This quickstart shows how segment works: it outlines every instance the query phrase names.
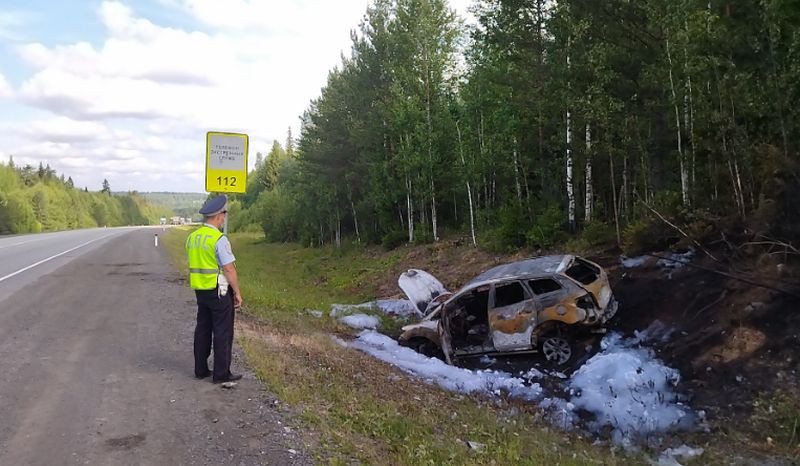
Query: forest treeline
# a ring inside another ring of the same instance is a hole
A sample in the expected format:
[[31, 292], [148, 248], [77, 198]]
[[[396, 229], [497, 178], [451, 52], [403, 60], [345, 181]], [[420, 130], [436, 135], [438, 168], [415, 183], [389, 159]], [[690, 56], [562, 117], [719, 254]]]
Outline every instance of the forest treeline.
[[199, 219], [198, 212], [207, 198], [207, 194], [197, 193], [175, 192], [139, 192], [139, 195], [151, 204], [167, 208], [172, 213], [166, 216], [176, 216]]
[[247, 193], [236, 200], [235, 228], [262, 228], [270, 240], [339, 244], [343, 237], [383, 244], [439, 240], [444, 233], [458, 233], [478, 244], [508, 248], [526, 246], [546, 248], [575, 234], [589, 243], [614, 242], [634, 248], [638, 241], [671, 231], [658, 216], [683, 225], [690, 234], [700, 237], [727, 221], [730, 229], [797, 238], [797, 143], [800, 130], [800, 8], [795, 0], [642, 0], [476, 1], [472, 7], [478, 24], [465, 26], [444, 0], [375, 0], [352, 35], [352, 50], [330, 74], [326, 85], [303, 116], [300, 137], [274, 146], [252, 174]]
[[157, 224], [160, 217], [169, 215], [169, 209], [151, 205], [135, 192], [113, 196], [108, 181], [104, 181], [101, 192], [90, 192], [85, 188], [76, 188], [71, 177], [60, 176], [47, 165], [40, 164], [38, 169], [28, 165], [20, 167], [15, 165], [12, 157], [6, 164], [0, 163], [0, 234], [13, 234], [95, 227], [133, 225]]

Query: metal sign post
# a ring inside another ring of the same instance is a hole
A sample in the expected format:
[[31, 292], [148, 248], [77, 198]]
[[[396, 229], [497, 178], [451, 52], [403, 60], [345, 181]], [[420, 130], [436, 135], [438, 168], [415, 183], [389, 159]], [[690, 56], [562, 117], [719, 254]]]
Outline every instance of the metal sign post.
[[[247, 164], [249, 144], [248, 134], [223, 132], [208, 132], [206, 138], [206, 160], [205, 187], [207, 192], [224, 193], [242, 193], [246, 192], [247, 172]], [[226, 214], [223, 233], [227, 234], [228, 217]]]

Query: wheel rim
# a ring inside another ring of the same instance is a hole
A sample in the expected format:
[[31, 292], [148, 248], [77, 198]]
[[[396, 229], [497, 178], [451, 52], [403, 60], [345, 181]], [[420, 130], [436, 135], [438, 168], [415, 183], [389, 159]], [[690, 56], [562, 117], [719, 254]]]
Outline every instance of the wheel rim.
[[542, 350], [547, 360], [557, 364], [564, 364], [571, 358], [571, 348], [569, 342], [562, 338], [558, 337], [552, 337], [545, 340], [542, 346]]

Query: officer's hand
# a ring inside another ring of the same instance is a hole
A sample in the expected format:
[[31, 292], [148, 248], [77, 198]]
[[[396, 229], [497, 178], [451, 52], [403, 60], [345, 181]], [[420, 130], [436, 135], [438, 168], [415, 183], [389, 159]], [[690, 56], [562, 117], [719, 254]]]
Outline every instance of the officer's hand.
[[236, 308], [240, 308], [242, 305], [243, 300], [242, 299], [241, 295], [238, 293], [234, 293], [234, 307]]

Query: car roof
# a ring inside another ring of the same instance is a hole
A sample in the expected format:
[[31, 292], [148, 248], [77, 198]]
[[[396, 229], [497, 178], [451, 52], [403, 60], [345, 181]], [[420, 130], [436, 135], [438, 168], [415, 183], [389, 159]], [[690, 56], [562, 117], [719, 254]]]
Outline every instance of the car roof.
[[471, 288], [486, 283], [494, 282], [499, 280], [538, 275], [556, 274], [561, 272], [559, 266], [563, 263], [569, 262], [574, 256], [570, 255], [550, 255], [526, 259], [497, 266], [484, 272], [467, 282], [462, 289]]

